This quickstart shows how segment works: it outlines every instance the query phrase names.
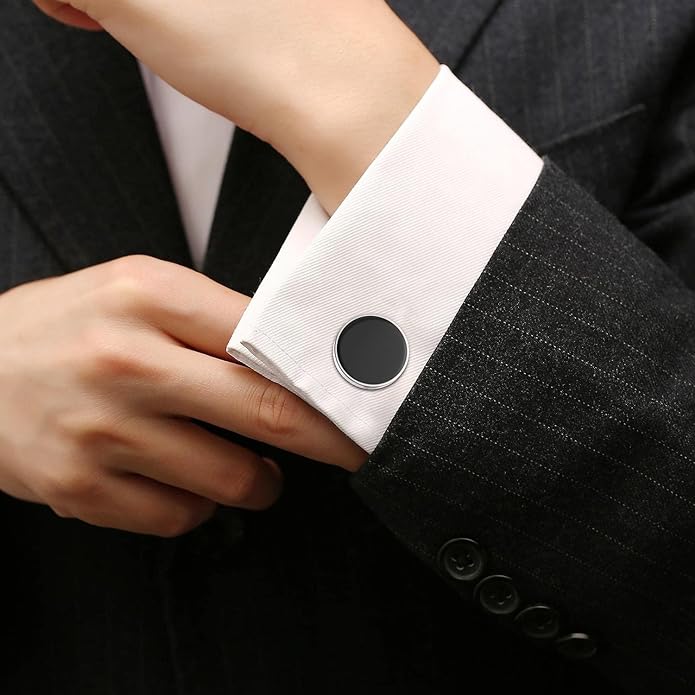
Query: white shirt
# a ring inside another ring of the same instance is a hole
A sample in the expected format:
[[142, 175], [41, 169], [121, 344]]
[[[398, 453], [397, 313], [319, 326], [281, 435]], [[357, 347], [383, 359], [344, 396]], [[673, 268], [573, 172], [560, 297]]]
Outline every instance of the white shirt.
[[182, 221], [195, 267], [202, 268], [219, 193], [235, 126], [230, 121], [189, 99], [155, 75], [144, 65], [140, 64], [141, 73], [154, 115], [178, 204]]
[[[229, 341], [228, 352], [243, 363], [294, 392], [324, 414], [367, 452], [372, 452], [534, 186], [542, 168], [542, 161], [518, 136], [443, 65], [440, 72], [418, 104], [330, 219], [312, 194]], [[194, 258], [201, 264], [224, 165], [220, 152], [227, 152], [233, 126], [193, 103], [143, 70]], [[370, 315], [384, 316], [400, 327], [409, 342], [409, 359], [403, 374], [392, 384], [380, 390], [364, 390], [347, 381], [334, 364], [333, 348], [338, 331], [352, 319]]]

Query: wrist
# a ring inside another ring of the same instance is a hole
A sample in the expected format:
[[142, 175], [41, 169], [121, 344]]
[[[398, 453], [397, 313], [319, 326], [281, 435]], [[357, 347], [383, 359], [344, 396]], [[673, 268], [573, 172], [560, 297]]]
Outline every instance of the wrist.
[[297, 91], [287, 112], [277, 112], [277, 129], [270, 128], [266, 138], [301, 174], [328, 214], [332, 214], [420, 100], [439, 72], [439, 63], [419, 40], [395, 15], [390, 15], [388, 29], [373, 34], [373, 44], [368, 47], [351, 42], [349, 54], [342, 52], [332, 70], [323, 66], [317, 72], [309, 71], [310, 76]]

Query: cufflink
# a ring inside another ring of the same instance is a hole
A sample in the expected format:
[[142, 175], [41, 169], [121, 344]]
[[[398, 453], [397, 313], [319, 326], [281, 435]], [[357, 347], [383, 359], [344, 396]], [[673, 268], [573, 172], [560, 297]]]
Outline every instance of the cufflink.
[[409, 355], [409, 346], [403, 331], [393, 322], [380, 316], [370, 315], [354, 319], [345, 324], [337, 334], [333, 348], [334, 363], [339, 373], [351, 384], [362, 389], [375, 390], [384, 388], [395, 382], [402, 374], [407, 366]]

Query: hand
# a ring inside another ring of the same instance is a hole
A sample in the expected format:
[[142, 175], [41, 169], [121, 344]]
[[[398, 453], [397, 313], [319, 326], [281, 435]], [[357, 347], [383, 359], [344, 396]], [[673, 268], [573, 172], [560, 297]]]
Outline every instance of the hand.
[[14, 496], [49, 505], [61, 516], [79, 518], [92, 524], [166, 536], [183, 533], [212, 515], [216, 503], [253, 509], [268, 507], [281, 491], [281, 473], [275, 464], [250, 451], [214, 435], [190, 421], [203, 421], [317, 460], [355, 470], [367, 456], [318, 412], [286, 390], [227, 358], [225, 348], [228, 336], [249, 300], [187, 268], [145, 257], [129, 257], [61, 277], [23, 285], [0, 295], [0, 489]]
[[178, 0], [34, 0], [43, 10], [57, 18], [91, 28], [103, 27], [174, 87], [271, 144], [295, 166], [328, 212], [332, 213], [410, 112], [437, 74], [438, 62], [383, 0], [352, 0], [346, 3], [327, 0]]

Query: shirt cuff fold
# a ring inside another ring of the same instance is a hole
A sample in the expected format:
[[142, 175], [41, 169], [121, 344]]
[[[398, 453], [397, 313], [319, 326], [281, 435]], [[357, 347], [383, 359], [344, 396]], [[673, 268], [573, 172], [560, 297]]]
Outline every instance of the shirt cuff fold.
[[[543, 161], [444, 65], [418, 104], [330, 218], [312, 194], [229, 340], [228, 353], [240, 362], [289, 389], [324, 414], [361, 447], [371, 454], [537, 181]], [[337, 334], [349, 321], [364, 316], [381, 316], [395, 323], [403, 332], [409, 344], [409, 360], [399, 379], [382, 389], [364, 390], [344, 378], [335, 365], [333, 352]]]

